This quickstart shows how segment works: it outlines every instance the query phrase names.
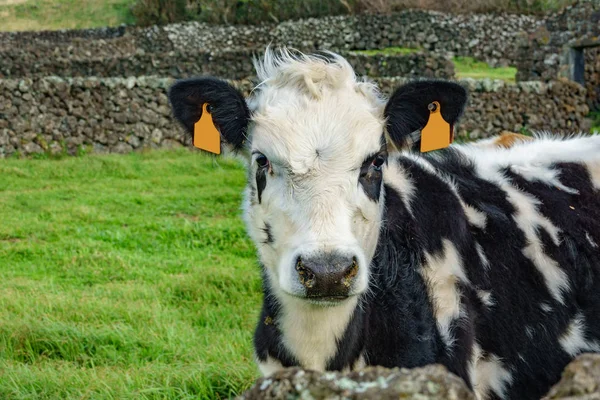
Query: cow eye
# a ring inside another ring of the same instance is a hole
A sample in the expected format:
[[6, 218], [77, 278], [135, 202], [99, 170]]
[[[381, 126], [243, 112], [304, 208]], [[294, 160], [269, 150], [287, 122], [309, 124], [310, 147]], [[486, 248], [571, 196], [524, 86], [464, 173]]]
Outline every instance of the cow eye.
[[256, 162], [259, 168], [266, 168], [268, 165], [269, 167], [269, 161], [265, 155], [261, 154], [259, 154], [256, 158]]
[[385, 162], [385, 157], [382, 155], [378, 155], [378, 156], [374, 158], [372, 164], [373, 168], [377, 171], [380, 171], [382, 167]]

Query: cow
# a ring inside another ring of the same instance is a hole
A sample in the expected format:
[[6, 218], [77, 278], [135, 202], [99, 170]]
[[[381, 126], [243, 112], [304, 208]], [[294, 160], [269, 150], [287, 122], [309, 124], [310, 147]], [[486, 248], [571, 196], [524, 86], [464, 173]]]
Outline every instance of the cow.
[[358, 78], [345, 58], [333, 53], [312, 55], [268, 49], [263, 59], [254, 61], [259, 82], [247, 99], [228, 82], [208, 76], [177, 81], [168, 92], [174, 116], [191, 135], [206, 106], [218, 131], [222, 153], [236, 154], [246, 162], [248, 176], [242, 211], [249, 234], [256, 246], [263, 279], [264, 299], [254, 338], [255, 357], [264, 376], [291, 365], [319, 371], [359, 369], [370, 365], [410, 368], [438, 362], [463, 379], [480, 399], [538, 399], [558, 380], [565, 365], [581, 352], [600, 352], [600, 136], [578, 136], [562, 140], [548, 135], [533, 140], [511, 141], [510, 146], [459, 144], [423, 154], [417, 148], [435, 103], [451, 130], [462, 115], [469, 93], [457, 82], [419, 79], [402, 85], [386, 101], [373, 83]]

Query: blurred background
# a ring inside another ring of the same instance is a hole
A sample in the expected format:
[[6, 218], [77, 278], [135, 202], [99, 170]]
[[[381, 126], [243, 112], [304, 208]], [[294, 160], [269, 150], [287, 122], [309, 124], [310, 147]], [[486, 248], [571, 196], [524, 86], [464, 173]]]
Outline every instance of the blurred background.
[[246, 175], [238, 162], [206, 156], [192, 149], [172, 117], [165, 92], [175, 79], [206, 73], [228, 79], [247, 94], [253, 88], [252, 56], [259, 56], [268, 44], [293, 47], [304, 51], [331, 50], [344, 54], [359, 74], [371, 78], [386, 95], [406, 80], [425, 77], [458, 80], [470, 90], [470, 102], [457, 130], [459, 141], [475, 140], [506, 131], [530, 135], [534, 131], [600, 133], [600, 2], [596, 0], [245, 0], [0, 0], [0, 399], [75, 398], [111, 399], [228, 398], [247, 389], [258, 375], [252, 356], [252, 335], [261, 301], [260, 275], [253, 246], [246, 236], [238, 211]]

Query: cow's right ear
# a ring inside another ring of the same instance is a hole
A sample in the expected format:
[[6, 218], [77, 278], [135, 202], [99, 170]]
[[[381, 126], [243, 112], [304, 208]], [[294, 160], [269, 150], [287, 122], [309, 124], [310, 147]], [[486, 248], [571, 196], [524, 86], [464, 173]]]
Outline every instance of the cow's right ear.
[[250, 117], [250, 113], [244, 97], [241, 92], [223, 80], [211, 77], [202, 77], [177, 81], [169, 90], [168, 96], [175, 117], [193, 138], [194, 132], [194, 126], [202, 116], [204, 103], [209, 106], [208, 110], [212, 116], [212, 120], [220, 135], [221, 147], [226, 146], [235, 151], [242, 149], [246, 140], [246, 133]]

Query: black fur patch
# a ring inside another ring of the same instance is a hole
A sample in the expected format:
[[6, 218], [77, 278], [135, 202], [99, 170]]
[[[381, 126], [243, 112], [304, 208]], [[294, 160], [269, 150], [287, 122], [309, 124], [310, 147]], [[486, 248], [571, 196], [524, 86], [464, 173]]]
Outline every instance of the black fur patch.
[[226, 82], [212, 77], [203, 77], [177, 81], [170, 89], [168, 94], [174, 115], [189, 134], [193, 135], [194, 125], [201, 117], [203, 104], [208, 103], [211, 107], [210, 111], [214, 122], [221, 135], [221, 143], [225, 142], [236, 150], [241, 149], [245, 141], [247, 125], [250, 118], [250, 113], [243, 96], [238, 90]]
[[265, 223], [264, 226], [263, 230], [266, 235], [266, 240], [262, 242], [265, 244], [272, 244], [274, 241], [271, 230], [271, 227], [269, 223]]
[[[368, 197], [375, 202], [379, 201], [381, 192], [383, 175], [382, 174], [382, 170], [374, 168], [373, 163], [374, 159], [380, 155], [374, 155], [366, 158], [361, 167], [359, 177], [359, 183], [362, 187]], [[387, 155], [381, 155], [381, 156], [387, 159]]]
[[271, 291], [266, 274], [263, 267], [262, 279], [263, 283], [263, 295], [264, 293], [263, 305], [254, 336], [254, 345], [256, 355], [259, 361], [266, 361], [268, 356], [270, 356], [281, 362], [284, 367], [298, 366], [299, 364], [295, 357], [288, 352], [282, 342], [281, 333], [277, 324], [280, 312], [280, 306]]
[[261, 168], [259, 167], [256, 172], [256, 182], [257, 194], [259, 203], [261, 203], [262, 198], [262, 194], [266, 186], [267, 174], [267, 169], [265, 168]]
[[467, 101], [467, 90], [463, 87], [456, 83], [444, 81], [423, 81], [411, 82], [398, 88], [390, 98], [385, 108], [384, 115], [387, 120], [386, 129], [391, 139], [398, 148], [410, 147], [419, 152], [420, 144], [420, 132], [417, 140], [411, 140], [409, 134], [420, 130], [426, 126], [430, 113], [427, 106], [434, 101], [440, 102], [442, 117], [450, 124], [454, 126], [462, 114]]

